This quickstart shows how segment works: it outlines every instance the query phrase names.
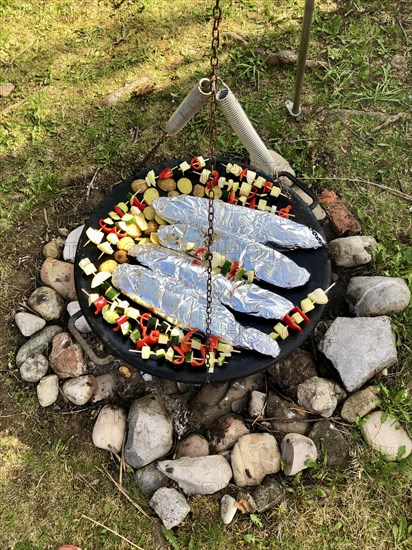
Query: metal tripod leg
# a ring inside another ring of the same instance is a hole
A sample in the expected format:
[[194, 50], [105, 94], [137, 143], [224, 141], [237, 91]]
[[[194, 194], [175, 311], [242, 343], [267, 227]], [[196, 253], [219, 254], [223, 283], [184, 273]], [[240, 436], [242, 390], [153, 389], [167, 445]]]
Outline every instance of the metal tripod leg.
[[298, 117], [302, 112], [300, 104], [300, 100], [303, 83], [306, 62], [308, 50], [310, 32], [314, 8], [315, 0], [306, 0], [305, 4], [303, 20], [299, 53], [297, 67], [295, 89], [295, 93], [293, 102], [289, 100], [286, 102], [286, 106], [291, 116]]

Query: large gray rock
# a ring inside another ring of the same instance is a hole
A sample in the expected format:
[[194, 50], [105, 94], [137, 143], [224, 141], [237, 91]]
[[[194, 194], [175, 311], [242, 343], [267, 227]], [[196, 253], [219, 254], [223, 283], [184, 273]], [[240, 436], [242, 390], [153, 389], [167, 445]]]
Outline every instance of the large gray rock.
[[351, 278], [346, 291], [346, 299], [351, 309], [356, 316], [372, 316], [389, 315], [402, 312], [408, 306], [411, 297], [411, 293], [405, 281], [400, 278], [376, 276], [364, 276]]
[[300, 384], [297, 391], [298, 395], [298, 403], [306, 410], [311, 413], [325, 417], [330, 417], [333, 413], [338, 403], [338, 396], [342, 394], [343, 390], [336, 383], [326, 379], [315, 376]]
[[256, 511], [260, 513], [265, 511], [281, 503], [285, 499], [286, 495], [285, 490], [279, 482], [270, 477], [265, 477], [261, 484], [252, 490], [252, 496], [256, 505]]
[[37, 353], [27, 359], [20, 367], [20, 372], [22, 379], [28, 382], [37, 382], [46, 375], [49, 365], [48, 360], [41, 354]]
[[317, 450], [313, 441], [309, 438], [300, 434], [291, 433], [286, 435], [281, 442], [281, 455], [285, 465], [284, 468], [284, 472], [286, 476], [295, 475], [308, 467], [307, 464], [309, 460], [317, 460]]
[[60, 326], [56, 325], [46, 326], [46, 327], [32, 336], [19, 350], [16, 356], [16, 364], [18, 368], [25, 362], [27, 358], [37, 353], [41, 353], [46, 351], [50, 343], [56, 335], [62, 332], [63, 330]]
[[324, 420], [315, 424], [307, 436], [315, 443], [319, 459], [320, 457], [326, 456], [327, 463], [330, 467], [341, 468], [345, 468], [348, 464], [350, 460], [348, 437], [340, 432], [332, 422]]
[[45, 285], [54, 289], [65, 300], [73, 301], [77, 299], [74, 281], [74, 265], [70, 263], [64, 262], [51, 258], [47, 258], [43, 263], [40, 272], [40, 278]]
[[385, 417], [383, 411], [375, 411], [368, 416], [361, 427], [366, 440], [371, 447], [384, 455], [389, 460], [404, 459], [408, 457], [412, 450], [412, 440], [396, 419], [390, 416]]
[[319, 349], [332, 363], [339, 374], [346, 389], [350, 392], [357, 390], [378, 372], [396, 363], [397, 359], [396, 341], [389, 317], [384, 316], [371, 318], [365, 317], [351, 318], [337, 317], [319, 344]]
[[340, 238], [333, 240], [329, 243], [329, 251], [337, 266], [348, 268], [367, 264], [372, 260], [371, 251], [377, 248], [377, 243], [373, 236], [351, 236], [344, 238]]
[[64, 245], [63, 254], [63, 258], [65, 261], [74, 263], [78, 242], [84, 227], [84, 225], [81, 225], [69, 233], [67, 237]]
[[157, 467], [164, 474], [178, 483], [180, 488], [187, 494], [212, 494], [225, 488], [228, 484], [232, 476], [232, 470], [227, 460], [222, 455], [211, 455], [209, 456], [190, 458], [187, 457], [178, 459], [159, 462]]
[[173, 424], [169, 415], [166, 410], [164, 400], [161, 396], [155, 395], [148, 395], [144, 397], [134, 401], [130, 409], [128, 417], [128, 433], [125, 448], [125, 459], [128, 464], [134, 468], [140, 468], [166, 455], [171, 449], [173, 442]]
[[353, 394], [347, 398], [343, 405], [341, 412], [341, 417], [345, 420], [352, 423], [356, 421], [357, 417], [361, 418], [376, 409], [379, 403], [379, 391], [377, 387], [370, 386]]
[[217, 386], [208, 385], [203, 387], [191, 402], [190, 409], [195, 420], [205, 426], [209, 426], [219, 418], [231, 412], [240, 413], [246, 407], [250, 393], [254, 390], [259, 390], [263, 388], [265, 378], [264, 373], [260, 372], [248, 377], [238, 379], [228, 383]]
[[53, 337], [52, 350], [49, 359], [52, 370], [61, 378], [74, 378], [82, 375], [87, 372], [87, 366], [84, 357], [83, 351], [79, 344], [73, 342], [71, 336], [67, 333], [63, 332]]
[[86, 404], [90, 400], [93, 395], [95, 391], [97, 386], [95, 377], [92, 375], [84, 375], [66, 381], [63, 385], [62, 390], [66, 398], [72, 403], [79, 406]]
[[15, 322], [23, 336], [27, 337], [31, 336], [43, 328], [47, 322], [42, 318], [36, 315], [26, 312], [18, 312], [15, 317]]
[[32, 293], [28, 300], [29, 307], [45, 320], [49, 321], [58, 319], [64, 311], [65, 306], [63, 298], [53, 289], [46, 286], [41, 286]]
[[276, 439], [271, 435], [267, 433], [255, 433], [253, 434], [247, 434], [241, 437], [234, 447], [232, 452], [231, 461], [235, 483], [239, 487], [259, 485], [265, 476], [265, 475], [278, 472], [280, 469], [280, 453]]
[[312, 377], [317, 376], [314, 360], [311, 354], [298, 348], [296, 351], [291, 354], [285, 359], [276, 363], [268, 369], [268, 372], [273, 379], [275, 385], [282, 394], [294, 400], [297, 400], [297, 389], [299, 384]]
[[217, 453], [227, 450], [235, 444], [241, 436], [249, 433], [249, 429], [246, 427], [242, 417], [232, 413], [218, 419], [208, 431], [208, 438]]
[[177, 526], [183, 521], [190, 511], [190, 507], [184, 496], [175, 489], [163, 487], [157, 490], [150, 501], [150, 505], [155, 511], [160, 518], [167, 529], [171, 529]]
[[121, 451], [126, 428], [126, 423], [127, 415], [125, 410], [121, 407], [114, 405], [105, 405], [101, 410], [94, 425], [92, 436], [92, 440], [94, 445], [99, 448], [111, 451], [112, 450], [119, 453]]
[[286, 400], [282, 398], [274, 392], [270, 391], [268, 396], [267, 413], [267, 417], [271, 419], [270, 421], [274, 429], [282, 433], [291, 433], [289, 432], [305, 434], [309, 431], [311, 424], [308, 420], [308, 413], [295, 403]]
[[135, 479], [141, 493], [146, 496], [151, 496], [160, 488], [169, 485], [171, 482], [168, 477], [164, 475], [161, 471], [157, 469], [156, 463], [152, 463], [142, 468], [137, 470], [135, 474]]
[[54, 375], [49, 375], [42, 378], [37, 386], [36, 390], [39, 403], [42, 407], [47, 407], [53, 404], [57, 400], [59, 392], [59, 380], [57, 376], [53, 374]]
[[176, 458], [190, 457], [191, 458], [209, 455], [209, 443], [206, 438], [198, 434], [190, 434], [179, 442], [176, 453]]

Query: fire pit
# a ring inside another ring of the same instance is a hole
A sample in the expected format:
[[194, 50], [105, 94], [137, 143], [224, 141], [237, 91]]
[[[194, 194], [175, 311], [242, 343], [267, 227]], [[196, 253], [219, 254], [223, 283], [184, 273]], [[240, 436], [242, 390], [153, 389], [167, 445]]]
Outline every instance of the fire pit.
[[[79, 262], [84, 258], [88, 258], [97, 265], [100, 252], [94, 244], [88, 243], [87, 228], [98, 228], [100, 219], [105, 218], [115, 205], [122, 201], [126, 201], [132, 182], [137, 179], [144, 178], [151, 169], [157, 174], [167, 168], [174, 168], [190, 158], [171, 161], [146, 169], [121, 183], [111, 192], [92, 214], [86, 224], [78, 245], [75, 263], [75, 276], [78, 299], [83, 313], [96, 334], [114, 354], [131, 365], [150, 374], [178, 381], [192, 383], [204, 383], [207, 377], [206, 368], [194, 368], [189, 365], [175, 367], [167, 362], [162, 364], [152, 359], [144, 360], [137, 354], [130, 352], [133, 345], [130, 339], [112, 331], [113, 327], [106, 323], [101, 316], [96, 316], [90, 307], [86, 293], [95, 292], [91, 287], [91, 278], [87, 277], [79, 266]], [[317, 306], [309, 315], [311, 323], [301, 325], [302, 333], [292, 332], [286, 340], [280, 341], [280, 354], [275, 360], [271, 357], [244, 350], [240, 353], [231, 357], [227, 365], [217, 368], [208, 376], [211, 382], [224, 381], [246, 376], [267, 368], [276, 361], [283, 359], [300, 345], [307, 338], [322, 315], [323, 306]], [[291, 289], [277, 288], [266, 283], [258, 282], [261, 287], [272, 290], [297, 305], [311, 292], [317, 288], [326, 288], [330, 282], [331, 267], [325, 246], [315, 249], [281, 251], [300, 266], [306, 268], [310, 275], [309, 281], [303, 286]], [[275, 200], [278, 210], [292, 203], [295, 221], [315, 230], [322, 235], [321, 228], [311, 210], [292, 189], [287, 188], [288, 197], [280, 196]], [[234, 312], [237, 321], [243, 325], [253, 327], [267, 334], [273, 331], [274, 319], [264, 319]], [[228, 161], [218, 160], [216, 168], [221, 175], [225, 174]], [[183, 174], [195, 184], [199, 182], [199, 174], [188, 171]], [[275, 181], [268, 176], [250, 166], [242, 165], [242, 168], [248, 168], [269, 181]], [[130, 263], [137, 263], [134, 258], [130, 258]], [[315, 207], [318, 202], [314, 202], [311, 207]]]

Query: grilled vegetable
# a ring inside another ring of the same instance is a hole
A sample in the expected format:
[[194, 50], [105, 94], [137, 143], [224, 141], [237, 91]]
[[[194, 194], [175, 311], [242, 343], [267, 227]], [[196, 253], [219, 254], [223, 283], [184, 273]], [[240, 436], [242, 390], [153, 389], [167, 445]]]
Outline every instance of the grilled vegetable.
[[158, 184], [157, 184], [160, 189], [166, 192], [172, 191], [176, 189], [176, 182], [173, 178], [169, 178], [167, 179], [163, 179], [159, 180]]
[[91, 288], [95, 288], [99, 286], [105, 281], [109, 279], [113, 275], [109, 272], [105, 271], [106, 272], [98, 272], [93, 278], [91, 282]]
[[131, 185], [131, 188], [134, 194], [135, 193], [141, 194], [143, 193], [147, 190], [148, 186], [148, 185], [145, 180], [141, 179], [137, 179], [139, 180], [134, 180]]
[[150, 188], [146, 190], [143, 197], [146, 204], [150, 206], [152, 205], [152, 201], [158, 198], [159, 198], [159, 192], [154, 188]]
[[177, 187], [182, 194], [186, 195], [190, 194], [193, 188], [193, 186], [191, 180], [187, 178], [180, 178], [177, 183]]
[[114, 260], [110, 259], [105, 261], [99, 266], [98, 271], [106, 271], [112, 273], [117, 266], [119, 264]]

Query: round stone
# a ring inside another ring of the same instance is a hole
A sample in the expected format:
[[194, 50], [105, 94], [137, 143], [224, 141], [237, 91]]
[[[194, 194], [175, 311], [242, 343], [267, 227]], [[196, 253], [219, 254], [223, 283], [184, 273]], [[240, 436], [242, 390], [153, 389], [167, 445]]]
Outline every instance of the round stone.
[[46, 374], [49, 366], [48, 360], [41, 354], [37, 353], [27, 359], [20, 367], [20, 372], [22, 379], [28, 382], [37, 382], [43, 378]]

